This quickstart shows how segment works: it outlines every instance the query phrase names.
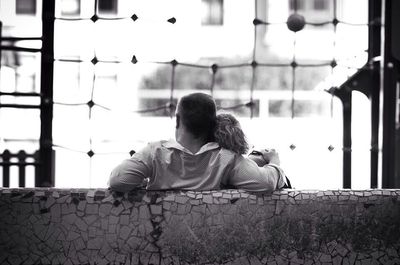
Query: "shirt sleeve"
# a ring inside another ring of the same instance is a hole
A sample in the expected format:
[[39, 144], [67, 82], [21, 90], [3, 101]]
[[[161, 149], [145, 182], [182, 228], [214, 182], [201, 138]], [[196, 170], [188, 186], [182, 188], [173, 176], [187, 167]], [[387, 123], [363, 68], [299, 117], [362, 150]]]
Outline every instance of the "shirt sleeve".
[[279, 166], [272, 164], [268, 164], [260, 168], [253, 160], [242, 156], [238, 156], [236, 160], [236, 164], [229, 179], [229, 184], [241, 189], [252, 192], [260, 192], [273, 191], [282, 188], [285, 184], [285, 175], [283, 171]]
[[110, 176], [109, 183], [110, 188], [117, 191], [126, 192], [131, 190], [142, 186], [145, 179], [150, 177], [152, 172], [151, 167], [151, 146], [149, 145], [143, 149], [139, 152], [135, 153], [130, 159], [125, 160], [112, 171]]

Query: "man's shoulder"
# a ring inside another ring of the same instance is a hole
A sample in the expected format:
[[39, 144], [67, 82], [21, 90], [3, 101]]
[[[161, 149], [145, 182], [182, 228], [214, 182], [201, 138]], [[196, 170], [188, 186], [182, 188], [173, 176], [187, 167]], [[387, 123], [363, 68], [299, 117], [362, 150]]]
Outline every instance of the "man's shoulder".
[[140, 148], [138, 152], [135, 153], [136, 156], [141, 155], [146, 155], [153, 154], [155, 151], [163, 146], [163, 142], [166, 142], [164, 141], [150, 141], [152, 142], [147, 142], [147, 144], [146, 144]]
[[162, 145], [168, 142], [168, 140], [159, 140], [157, 141], [152, 141], [148, 143], [148, 144], [152, 146], [157, 147], [164, 146]]
[[[183, 151], [186, 149], [181, 145], [176, 141], [172, 139], [171, 139], [169, 140], [165, 140], [153, 141], [148, 143], [146, 149], [147, 149], [152, 152], [152, 153], [157, 151], [156, 150], [164, 149], [165, 150], [169, 149], [174, 150]], [[207, 154], [215, 153], [213, 154], [218, 153], [220, 157], [221, 156], [227, 158], [235, 160], [239, 158], [241, 160], [242, 156], [228, 149], [221, 147], [217, 146], [217, 147], [210, 145], [209, 147], [205, 146], [201, 153], [209, 153]]]
[[153, 141], [149, 142], [143, 147], [142, 151], [149, 152], [153, 153], [154, 151], [163, 147], [166, 142], [169, 142], [165, 140], [160, 140], [158, 141]]
[[149, 151], [153, 152], [157, 150], [164, 149], [175, 148], [179, 149], [179, 147], [181, 147], [176, 141], [172, 140], [159, 140], [157, 141], [152, 141], [147, 144], [144, 149], [146, 149]]

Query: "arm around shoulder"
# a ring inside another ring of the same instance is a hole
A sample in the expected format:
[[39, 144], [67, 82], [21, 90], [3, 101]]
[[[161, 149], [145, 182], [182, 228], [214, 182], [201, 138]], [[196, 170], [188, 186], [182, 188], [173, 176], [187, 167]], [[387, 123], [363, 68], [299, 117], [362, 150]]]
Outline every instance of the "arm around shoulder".
[[232, 173], [229, 184], [241, 189], [251, 192], [270, 192], [283, 187], [285, 183], [284, 181], [285, 177], [283, 171], [278, 165], [268, 164], [260, 168], [255, 162], [248, 158], [240, 156], [237, 161]]
[[285, 186], [286, 182], [286, 176], [284, 172], [280, 166], [275, 164], [270, 163], [263, 166], [263, 170], [267, 170], [269, 172], [265, 173], [264, 173], [267, 177], [267, 178], [271, 183], [271, 187], [273, 190], [277, 190], [282, 188]]

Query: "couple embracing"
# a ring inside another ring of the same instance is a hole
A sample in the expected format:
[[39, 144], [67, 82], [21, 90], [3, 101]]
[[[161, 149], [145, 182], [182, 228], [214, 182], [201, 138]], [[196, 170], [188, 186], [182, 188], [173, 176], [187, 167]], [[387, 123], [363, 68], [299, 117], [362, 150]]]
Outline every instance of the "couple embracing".
[[215, 190], [226, 188], [237, 188], [252, 192], [260, 192], [271, 191], [285, 187], [286, 183], [286, 177], [280, 166], [279, 156], [274, 149], [251, 153], [248, 157], [244, 156], [249, 149], [244, 135], [237, 120], [230, 114], [217, 114], [215, 101], [211, 96], [201, 93], [194, 93], [182, 97], [177, 105], [176, 119], [175, 140], [153, 142], [148, 144], [145, 148], [134, 154], [131, 158], [124, 161], [113, 170], [110, 177], [109, 185], [113, 190], [125, 192], [142, 186], [144, 180], [148, 180], [146, 190], [194, 190], [198, 191]]

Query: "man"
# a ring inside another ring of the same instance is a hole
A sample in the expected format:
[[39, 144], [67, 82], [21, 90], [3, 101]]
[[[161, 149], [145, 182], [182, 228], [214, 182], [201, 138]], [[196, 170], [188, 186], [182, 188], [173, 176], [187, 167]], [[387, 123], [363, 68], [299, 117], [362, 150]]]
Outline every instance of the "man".
[[214, 190], [226, 187], [234, 187], [253, 192], [273, 191], [284, 186], [284, 174], [279, 165], [279, 158], [275, 150], [262, 152], [263, 158], [270, 163], [260, 167], [252, 160], [234, 152], [220, 147], [214, 140], [214, 131], [216, 124], [216, 104], [211, 96], [201, 93], [195, 93], [182, 97], [178, 104], [176, 116], [176, 123], [175, 140], [154, 142], [149, 144], [142, 150], [134, 154], [131, 158], [124, 161], [112, 171], [109, 184], [112, 189], [124, 192], [140, 187], [144, 179], [149, 178], [147, 190], [166, 190], [170, 189], [191, 190]]

